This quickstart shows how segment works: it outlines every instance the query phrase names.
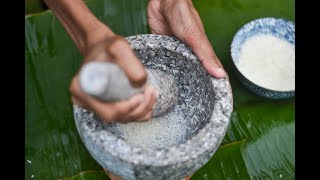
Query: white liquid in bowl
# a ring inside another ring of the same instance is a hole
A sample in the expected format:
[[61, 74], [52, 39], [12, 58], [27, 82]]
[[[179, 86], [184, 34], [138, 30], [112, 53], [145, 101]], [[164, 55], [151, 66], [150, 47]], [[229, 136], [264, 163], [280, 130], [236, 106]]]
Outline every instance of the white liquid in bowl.
[[242, 46], [240, 52], [239, 59], [237, 67], [242, 74], [248, 79], [252, 82], [262, 87], [273, 90], [278, 91], [291, 91], [295, 90], [295, 45], [288, 42], [272, 35], [265, 34], [261, 34], [252, 37], [246, 40]]

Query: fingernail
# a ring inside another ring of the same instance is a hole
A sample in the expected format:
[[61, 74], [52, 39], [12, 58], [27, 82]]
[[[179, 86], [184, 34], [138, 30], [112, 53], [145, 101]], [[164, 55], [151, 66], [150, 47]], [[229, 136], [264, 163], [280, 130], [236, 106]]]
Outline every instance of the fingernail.
[[216, 72], [220, 75], [218, 76], [225, 76], [226, 74], [226, 73], [222, 68], [218, 68], [217, 70], [216, 68]]

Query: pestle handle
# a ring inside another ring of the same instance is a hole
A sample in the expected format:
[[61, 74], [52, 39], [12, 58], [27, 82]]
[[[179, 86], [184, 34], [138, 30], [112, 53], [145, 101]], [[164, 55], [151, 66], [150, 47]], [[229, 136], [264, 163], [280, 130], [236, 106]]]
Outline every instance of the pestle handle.
[[136, 88], [131, 85], [126, 75], [116, 64], [107, 62], [103, 62], [93, 61], [83, 66], [80, 72], [79, 78], [80, 82], [80, 87], [87, 93], [101, 100], [106, 101], [117, 101], [127, 99], [137, 93], [142, 92], [142, 88]]

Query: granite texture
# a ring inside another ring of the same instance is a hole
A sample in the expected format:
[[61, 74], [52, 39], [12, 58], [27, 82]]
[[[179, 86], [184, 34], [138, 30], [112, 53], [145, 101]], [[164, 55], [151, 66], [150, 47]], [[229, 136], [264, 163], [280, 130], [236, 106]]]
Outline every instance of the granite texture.
[[160, 117], [165, 115], [169, 112], [170, 112], [177, 102], [179, 95], [179, 91], [177, 83], [171, 75], [166, 73], [165, 72], [158, 69], [147, 69], [148, 77], [148, 81], [159, 93], [155, 104], [153, 109], [152, 116], [153, 117]]
[[166, 116], [172, 117], [173, 113], [177, 113], [182, 116], [185, 129], [180, 131], [181, 136], [178, 136], [175, 144], [171, 146], [156, 149], [152, 148], [144, 148], [133, 145], [125, 141], [118, 132], [114, 123], [104, 123], [92, 112], [78, 106], [74, 105], [74, 115], [77, 128], [82, 140], [92, 156], [103, 167], [115, 174], [129, 180], [142, 179], [148, 179], [152, 180], [163, 179], [181, 179], [193, 173], [206, 163], [212, 156], [219, 146], [226, 132], [228, 127], [233, 106], [231, 88], [228, 79], [217, 79], [208, 75], [205, 70], [190, 49], [177, 39], [172, 37], [157, 35], [148, 35], [139, 35], [126, 38], [130, 43], [135, 52], [146, 68], [164, 72], [174, 79], [177, 86], [178, 97], [175, 105]]

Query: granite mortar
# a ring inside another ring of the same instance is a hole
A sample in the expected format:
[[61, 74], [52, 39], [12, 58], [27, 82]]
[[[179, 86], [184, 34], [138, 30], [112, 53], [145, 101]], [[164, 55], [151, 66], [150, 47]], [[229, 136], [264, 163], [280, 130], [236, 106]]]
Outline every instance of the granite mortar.
[[74, 115], [77, 128], [82, 140], [92, 156], [102, 167], [107, 169], [113, 173], [129, 180], [142, 179], [180, 179], [193, 173], [206, 163], [213, 155], [219, 146], [225, 134], [228, 127], [233, 106], [232, 98], [231, 87], [227, 78], [217, 79], [207, 74], [201, 63], [188, 47], [174, 37], [147, 34], [128, 37], [126, 38], [129, 42], [134, 50], [137, 56], [147, 68], [160, 70], [168, 74], [173, 77], [178, 85], [179, 96], [177, 103], [170, 112], [165, 116], [170, 116], [170, 113], [178, 113], [184, 118], [185, 128], [172, 146], [159, 148], [148, 148], [136, 146], [125, 141], [117, 129], [116, 123], [103, 123], [93, 112], [75, 105], [74, 106]]

